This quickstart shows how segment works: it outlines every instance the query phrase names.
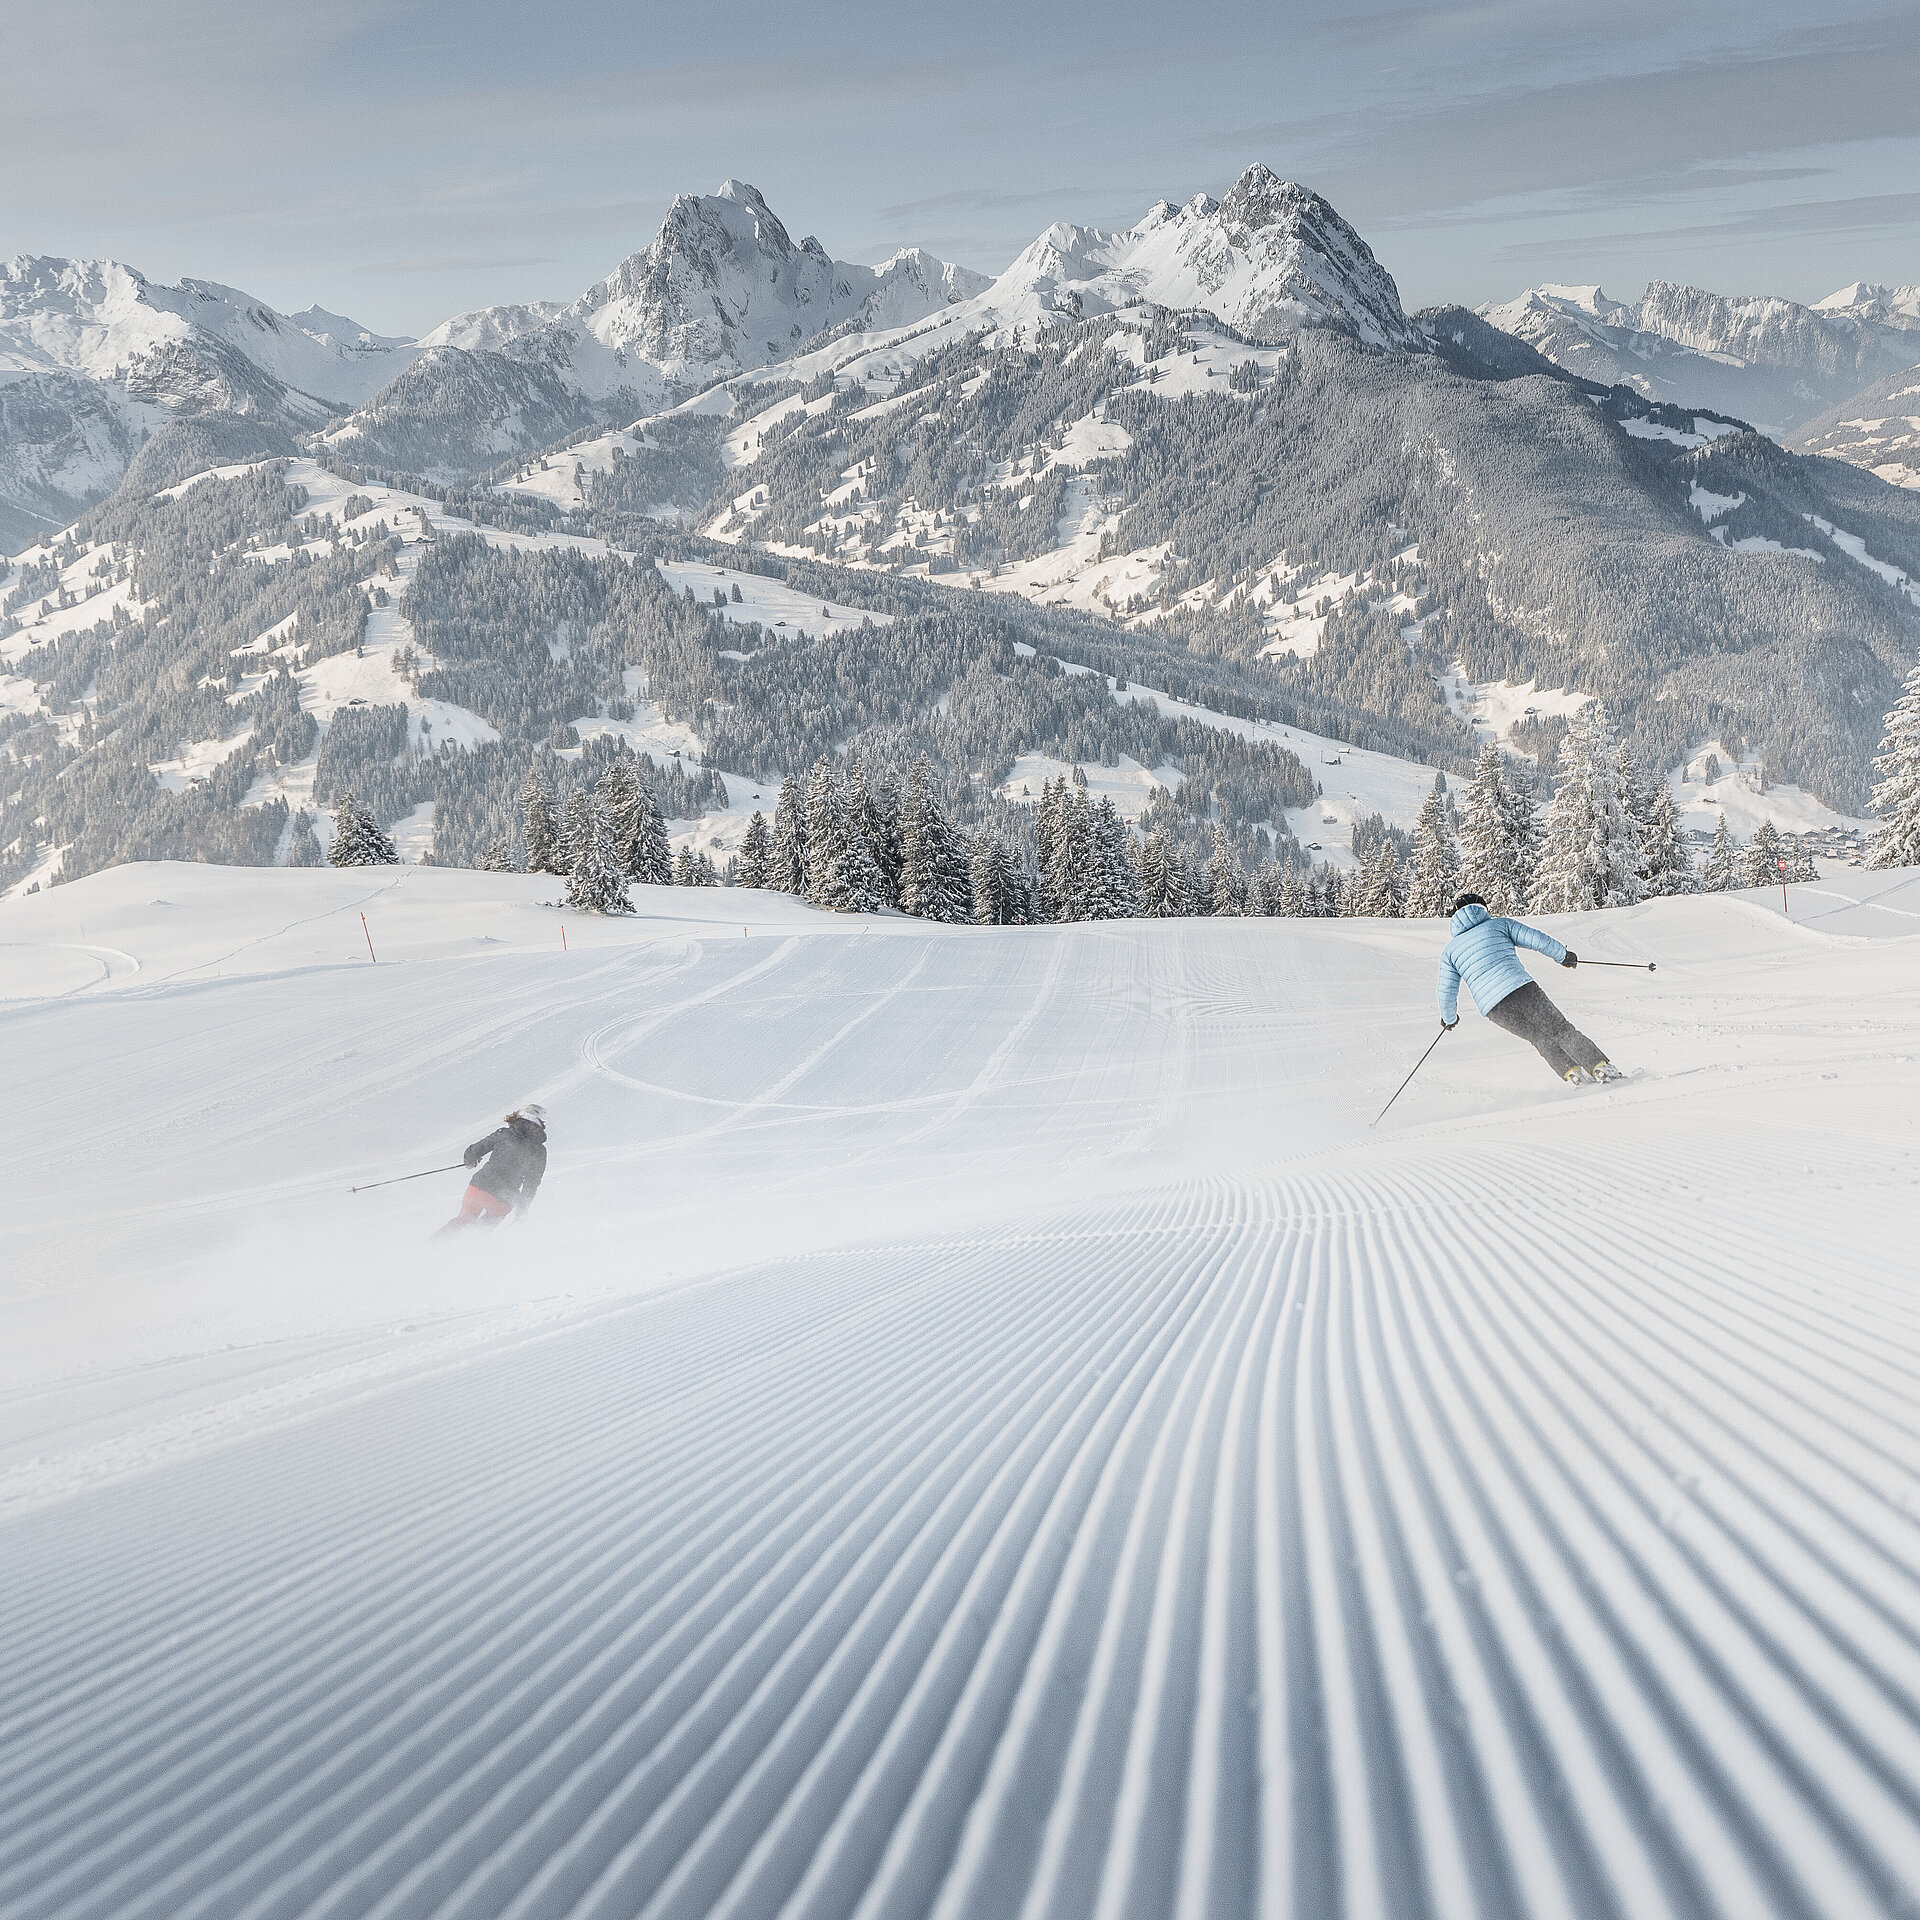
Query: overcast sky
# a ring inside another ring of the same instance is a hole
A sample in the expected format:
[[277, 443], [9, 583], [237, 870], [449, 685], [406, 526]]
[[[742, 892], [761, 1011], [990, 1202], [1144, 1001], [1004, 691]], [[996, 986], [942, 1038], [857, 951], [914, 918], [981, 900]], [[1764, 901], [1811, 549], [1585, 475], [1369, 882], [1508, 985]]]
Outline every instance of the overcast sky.
[[812, 232], [838, 257], [871, 262], [906, 243], [994, 272], [1051, 220], [1130, 225], [1154, 200], [1220, 192], [1256, 158], [1328, 195], [1396, 275], [1407, 306], [1503, 298], [1540, 281], [1593, 282], [1629, 298], [1650, 278], [1812, 300], [1853, 279], [1920, 283], [1920, 9], [1844, 0], [1664, 0], [1576, 6], [1512, 0], [1469, 6], [1247, 3], [839, 5], [578, 0], [331, 0], [299, 7], [217, 0], [0, 0], [0, 252], [118, 256], [158, 279], [222, 279], [289, 311], [315, 302], [387, 332], [417, 332], [453, 312], [498, 301], [571, 297], [649, 239], [676, 191], [710, 192], [729, 174], [757, 184], [797, 238]]

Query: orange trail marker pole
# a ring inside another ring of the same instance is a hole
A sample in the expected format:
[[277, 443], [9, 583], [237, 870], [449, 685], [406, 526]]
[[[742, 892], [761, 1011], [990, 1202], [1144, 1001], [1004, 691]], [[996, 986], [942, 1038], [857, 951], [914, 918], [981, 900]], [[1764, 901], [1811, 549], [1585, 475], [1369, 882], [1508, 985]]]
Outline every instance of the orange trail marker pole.
[[1780, 875], [1782, 890], [1783, 916], [1790, 918], [1786, 885], [1786, 877], [1787, 871], [1785, 859], [1781, 857], [1777, 861], [1778, 870]]
[[564, 922], [561, 925], [561, 931], [563, 948], [563, 952], [568, 951]]
[[363, 912], [360, 916], [369, 952], [370, 960], [377, 964], [377, 956], [374, 951], [370, 935], [370, 931], [367, 926], [366, 917]]

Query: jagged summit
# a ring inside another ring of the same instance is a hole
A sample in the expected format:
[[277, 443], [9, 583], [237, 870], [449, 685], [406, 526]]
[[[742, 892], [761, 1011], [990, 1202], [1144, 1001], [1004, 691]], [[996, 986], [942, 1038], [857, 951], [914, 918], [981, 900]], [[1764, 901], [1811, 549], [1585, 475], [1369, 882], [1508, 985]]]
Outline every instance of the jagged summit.
[[1051, 312], [1091, 314], [1145, 302], [1177, 309], [1206, 308], [1252, 336], [1273, 337], [1313, 324], [1341, 327], [1372, 346], [1407, 349], [1417, 344], [1392, 279], [1354, 229], [1321, 196], [1257, 163], [1247, 168], [1220, 201], [1199, 193], [1182, 205], [1159, 200], [1134, 227], [1115, 232], [1057, 222], [1032, 242], [975, 305], [1013, 324]]
[[712, 195], [676, 195], [654, 239], [567, 306], [537, 304], [483, 309], [448, 321], [426, 336], [426, 345], [533, 354], [561, 366], [584, 393], [599, 395], [630, 387], [642, 400], [785, 358], [814, 334], [849, 320], [880, 327], [907, 324], [985, 287], [987, 278], [910, 248], [877, 267], [834, 261], [812, 235], [796, 244], [757, 186], [729, 177]]

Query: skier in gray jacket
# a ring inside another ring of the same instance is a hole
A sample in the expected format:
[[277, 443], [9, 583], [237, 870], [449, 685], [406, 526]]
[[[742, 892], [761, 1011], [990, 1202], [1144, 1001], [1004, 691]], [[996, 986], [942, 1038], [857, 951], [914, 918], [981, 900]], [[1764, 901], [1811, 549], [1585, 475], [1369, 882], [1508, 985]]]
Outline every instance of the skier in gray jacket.
[[1452, 935], [1439, 963], [1438, 996], [1442, 1028], [1451, 1029], [1458, 1021], [1458, 991], [1464, 978], [1479, 1011], [1497, 1026], [1529, 1041], [1558, 1075], [1577, 1085], [1585, 1071], [1597, 1082], [1625, 1078], [1587, 1037], [1573, 1026], [1526, 971], [1516, 950], [1525, 946], [1570, 969], [1577, 965], [1577, 955], [1551, 936], [1520, 921], [1491, 915], [1482, 897], [1469, 893], [1455, 899], [1450, 925]]

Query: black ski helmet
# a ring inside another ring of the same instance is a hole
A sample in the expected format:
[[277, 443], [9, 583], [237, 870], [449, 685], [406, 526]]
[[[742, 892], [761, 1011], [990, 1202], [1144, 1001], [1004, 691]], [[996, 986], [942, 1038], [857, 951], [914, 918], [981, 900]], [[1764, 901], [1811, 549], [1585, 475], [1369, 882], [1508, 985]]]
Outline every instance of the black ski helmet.
[[1484, 898], [1476, 893], [1463, 893], [1455, 898], [1449, 911], [1450, 916], [1456, 914], [1469, 905], [1487, 906]]

